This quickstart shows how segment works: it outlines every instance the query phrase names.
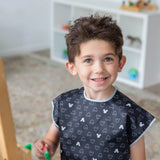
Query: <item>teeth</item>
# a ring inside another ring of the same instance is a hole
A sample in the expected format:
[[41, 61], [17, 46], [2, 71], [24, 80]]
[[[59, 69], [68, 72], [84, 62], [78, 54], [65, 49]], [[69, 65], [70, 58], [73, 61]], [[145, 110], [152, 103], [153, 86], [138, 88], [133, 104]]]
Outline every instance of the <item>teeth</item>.
[[96, 81], [102, 81], [106, 79], [107, 78], [96, 78], [92, 80]]

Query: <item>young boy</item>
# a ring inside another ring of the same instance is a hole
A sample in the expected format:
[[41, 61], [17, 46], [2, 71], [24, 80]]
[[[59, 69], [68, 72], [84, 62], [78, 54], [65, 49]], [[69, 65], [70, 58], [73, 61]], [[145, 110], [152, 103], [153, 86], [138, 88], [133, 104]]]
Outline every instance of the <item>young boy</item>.
[[102, 17], [95, 15], [96, 16], [84, 17], [75, 20], [74, 24], [70, 27], [69, 32], [66, 36], [68, 59], [69, 59], [66, 63], [66, 67], [73, 76], [78, 75], [83, 84], [83, 88], [72, 90], [62, 94], [53, 100], [53, 122], [48, 132], [43, 140], [38, 140], [35, 144], [35, 152], [39, 159], [44, 159], [44, 155], [42, 149], [45, 145], [52, 157], [60, 141], [61, 157], [62, 160], [127, 160], [131, 159], [134, 160], [145, 160], [145, 147], [143, 135], [155, 120], [155, 118], [149, 113], [141, 108], [126, 96], [113, 86], [118, 74], [122, 69], [126, 61], [126, 57], [122, 55], [123, 37], [120, 29], [115, 22], [110, 17], [106, 16]]

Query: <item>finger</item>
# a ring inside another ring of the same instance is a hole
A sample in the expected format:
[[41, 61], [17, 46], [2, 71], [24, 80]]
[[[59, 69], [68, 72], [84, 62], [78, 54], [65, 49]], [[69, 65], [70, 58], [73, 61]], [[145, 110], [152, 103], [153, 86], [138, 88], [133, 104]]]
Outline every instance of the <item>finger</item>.
[[41, 148], [37, 148], [36, 147], [35, 152], [40, 154], [41, 155], [45, 154], [44, 153], [43, 149], [42, 151]]
[[36, 148], [39, 152], [43, 153], [43, 150], [42, 149], [44, 145], [44, 142], [42, 141], [37, 141], [39, 142], [35, 143], [35, 150]]
[[44, 159], [45, 158], [44, 154], [43, 154], [39, 152], [35, 152], [35, 155], [40, 159]]
[[35, 155], [40, 159], [45, 159], [45, 156], [43, 155]]

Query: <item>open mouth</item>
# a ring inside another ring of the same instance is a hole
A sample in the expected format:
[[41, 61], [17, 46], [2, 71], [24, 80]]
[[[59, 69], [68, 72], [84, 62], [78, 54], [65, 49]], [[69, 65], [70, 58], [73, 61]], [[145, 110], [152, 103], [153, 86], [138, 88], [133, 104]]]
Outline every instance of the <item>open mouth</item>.
[[100, 82], [104, 81], [109, 77], [104, 77], [100, 78], [92, 78], [91, 80], [95, 81], [96, 82]]

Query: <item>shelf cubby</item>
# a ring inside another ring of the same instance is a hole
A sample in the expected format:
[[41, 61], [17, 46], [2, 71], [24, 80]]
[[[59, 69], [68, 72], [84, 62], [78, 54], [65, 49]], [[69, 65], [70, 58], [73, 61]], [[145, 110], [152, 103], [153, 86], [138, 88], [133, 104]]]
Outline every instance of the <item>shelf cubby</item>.
[[54, 7], [53, 14], [54, 14], [53, 18], [54, 24], [53, 28], [57, 28], [61, 29], [63, 25], [64, 25], [68, 24], [71, 17], [71, 6], [64, 4], [54, 3]]
[[[62, 29], [62, 26], [72, 22], [76, 19], [83, 16], [88, 16], [92, 14], [98, 13], [100, 15], [111, 15], [113, 19], [117, 21], [118, 24], [122, 30], [124, 42], [123, 51], [124, 55], [127, 57], [127, 61], [122, 72], [118, 75], [118, 81], [133, 86], [140, 88], [148, 87], [149, 86], [160, 82], [160, 78], [159, 73], [160, 64], [158, 60], [160, 59], [160, 44], [159, 46], [160, 38], [160, 32], [158, 32], [160, 24], [160, 11], [145, 11], [136, 13], [129, 11], [121, 10], [119, 4], [115, 2], [111, 2], [107, 3], [103, 0], [75, 0], [51, 0], [51, 23], [52, 27], [51, 42], [51, 59], [64, 63], [66, 60], [66, 56], [64, 56], [64, 51], [66, 48], [65, 39], [65, 35], [68, 31]], [[131, 68], [136, 68], [138, 71], [138, 77], [134, 80], [129, 79], [128, 74], [128, 70]]]

